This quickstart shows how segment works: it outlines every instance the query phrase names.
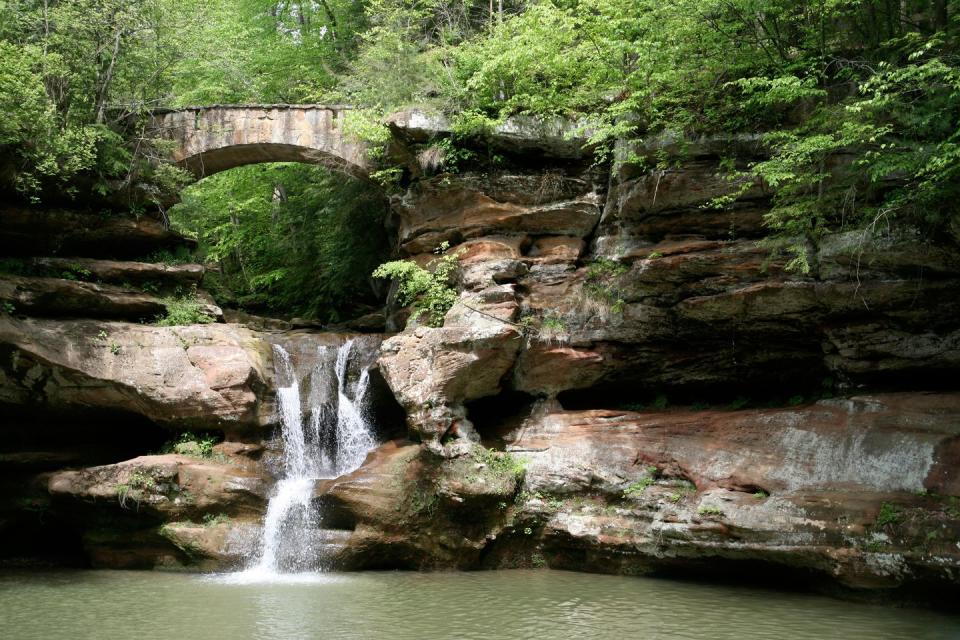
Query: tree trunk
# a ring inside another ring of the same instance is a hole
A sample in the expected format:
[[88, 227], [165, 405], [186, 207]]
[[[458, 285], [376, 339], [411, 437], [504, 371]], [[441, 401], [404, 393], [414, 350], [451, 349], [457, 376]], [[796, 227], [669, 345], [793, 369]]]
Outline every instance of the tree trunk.
[[949, 22], [948, 17], [948, 0], [933, 0], [934, 20], [934, 30], [946, 30]]
[[116, 66], [116, 62], [119, 55], [120, 46], [122, 38], [122, 29], [118, 27], [115, 33], [112, 53], [107, 68], [102, 75], [98, 78], [97, 85], [95, 107], [95, 122], [102, 125], [105, 121], [105, 115], [110, 86], [112, 83], [112, 77]]

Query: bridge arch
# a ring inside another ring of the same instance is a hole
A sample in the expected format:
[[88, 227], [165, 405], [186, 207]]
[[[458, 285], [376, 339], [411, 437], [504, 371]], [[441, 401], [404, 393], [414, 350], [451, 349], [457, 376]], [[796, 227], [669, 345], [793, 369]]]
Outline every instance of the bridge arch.
[[324, 165], [360, 178], [367, 177], [370, 167], [366, 144], [345, 132], [344, 117], [349, 108], [321, 105], [216, 105], [207, 107], [191, 107], [173, 110], [156, 110], [151, 115], [148, 134], [174, 142], [172, 160], [192, 172], [198, 179], [235, 167], [262, 162], [301, 162]]

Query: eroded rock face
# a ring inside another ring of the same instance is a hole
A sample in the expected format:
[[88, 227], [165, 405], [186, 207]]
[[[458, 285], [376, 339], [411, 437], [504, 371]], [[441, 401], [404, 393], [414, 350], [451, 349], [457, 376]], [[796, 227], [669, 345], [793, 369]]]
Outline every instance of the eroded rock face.
[[515, 314], [515, 306], [509, 303], [498, 305], [472, 300], [458, 304], [449, 312], [443, 328], [420, 327], [390, 338], [382, 344], [379, 363], [384, 376], [407, 415], [409, 429], [431, 447], [439, 451], [440, 440], [446, 435], [477, 439], [471, 424], [466, 418], [464, 403], [497, 394], [502, 389], [501, 381], [513, 365], [521, 344], [520, 335], [515, 326], [498, 318], [510, 319]]
[[[960, 475], [957, 457], [960, 428], [960, 395], [904, 393], [830, 400], [803, 407], [744, 411], [673, 411], [643, 414], [618, 411], [564, 411], [544, 406], [504, 439], [515, 464], [523, 460], [523, 484], [514, 484], [509, 465], [484, 467], [469, 455], [438, 463], [412, 446], [385, 445], [357, 472], [319, 488], [323, 499], [342, 526], [355, 528], [341, 561], [365, 566], [495, 566], [544, 563], [557, 567], [627, 573], [698, 569], [726, 560], [756, 561], [800, 570], [856, 588], [893, 588], [917, 582], [953, 583], [960, 560], [954, 541], [960, 532], [960, 513], [955, 496]], [[472, 518], [461, 522], [451, 515], [459, 508], [471, 508]]]
[[204, 274], [204, 266], [197, 264], [189, 264], [169, 265], [161, 263], [110, 260], [70, 257], [39, 257], [31, 260], [31, 264], [38, 268], [53, 271], [72, 271], [81, 270], [89, 273], [91, 278], [97, 281], [115, 284], [131, 283], [138, 285], [148, 284], [160, 288], [173, 288], [178, 286], [187, 291], [193, 286], [199, 286]]
[[421, 181], [394, 206], [400, 217], [399, 240], [404, 251], [411, 254], [431, 252], [443, 242], [457, 243], [482, 236], [542, 234], [582, 237], [590, 234], [600, 219], [602, 200], [589, 176], [572, 177], [558, 174], [479, 176], [467, 174], [452, 181], [448, 175]]
[[237, 566], [252, 551], [259, 528], [258, 521], [265, 507], [267, 488], [260, 475], [229, 457], [210, 459], [173, 454], [140, 457], [115, 464], [54, 473], [49, 476], [48, 489], [52, 499], [51, 508], [84, 530], [83, 545], [90, 562], [96, 567], [119, 568], [166, 568], [221, 569]]
[[[147, 293], [124, 286], [46, 277], [1, 276], [0, 281], [0, 300], [10, 304], [19, 312], [42, 317], [81, 317], [136, 321], [153, 320], [166, 314], [167, 309], [162, 299], [153, 293]], [[200, 303], [200, 311], [215, 320], [222, 319], [222, 310], [210, 301]]]
[[[566, 567], [602, 567], [616, 571], [655, 571], [711, 558], [757, 560], [823, 573], [850, 587], [885, 588], [930, 580], [951, 584], [960, 555], [948, 541], [956, 537], [960, 521], [953, 496], [960, 469], [953, 460], [960, 400], [958, 394], [894, 394], [823, 401], [803, 408], [733, 412], [672, 412], [642, 415], [608, 411], [547, 413], [534, 419], [508, 438], [508, 448], [529, 457], [526, 488], [550, 497], [530, 505], [544, 526], [543, 547], [551, 561]], [[589, 496], [578, 505], [571, 496]]]
[[226, 325], [200, 325], [165, 327], [88, 320], [60, 321], [2, 316], [0, 320], [0, 350], [4, 354], [0, 368], [0, 403], [60, 409], [75, 407], [124, 410], [176, 428], [218, 429], [235, 434], [251, 433], [272, 421], [272, 406], [268, 404], [267, 380], [272, 373], [269, 346], [254, 332]]
[[51, 475], [48, 486], [50, 494], [56, 499], [68, 499], [77, 504], [85, 504], [124, 510], [128, 509], [145, 513], [159, 520], [196, 517], [209, 513], [222, 513], [233, 516], [259, 515], [265, 502], [266, 486], [258, 475], [226, 463], [176, 454], [141, 457], [115, 464], [72, 471], [62, 471]]
[[10, 256], [87, 256], [101, 258], [137, 258], [158, 250], [196, 244], [164, 226], [157, 218], [145, 216], [136, 218], [128, 215], [104, 215], [64, 210], [48, 210], [7, 206], [0, 208], [0, 253]]

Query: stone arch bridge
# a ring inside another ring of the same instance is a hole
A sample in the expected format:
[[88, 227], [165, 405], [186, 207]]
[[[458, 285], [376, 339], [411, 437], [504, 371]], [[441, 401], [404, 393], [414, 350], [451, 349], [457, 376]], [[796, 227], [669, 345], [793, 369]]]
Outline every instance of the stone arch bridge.
[[149, 118], [148, 135], [173, 141], [172, 159], [200, 178], [243, 165], [267, 162], [302, 162], [326, 165], [358, 177], [365, 177], [372, 166], [367, 155], [367, 145], [345, 130], [346, 107], [321, 105], [216, 105], [207, 107], [191, 107], [174, 110], [155, 110]]
[[[172, 159], [200, 178], [243, 165], [267, 162], [303, 162], [324, 165], [363, 179], [375, 168], [368, 155], [369, 146], [350, 132], [345, 120], [351, 108], [342, 106], [273, 104], [269, 105], [218, 105], [156, 110], [149, 116], [147, 135], [173, 141]], [[505, 150], [534, 151], [548, 157], [568, 159], [582, 156], [585, 133], [572, 134], [575, 125], [567, 121], [511, 118], [487, 133], [487, 142]], [[414, 110], [394, 114], [384, 121], [393, 131], [395, 141], [424, 142], [450, 133], [450, 124], [443, 116]]]

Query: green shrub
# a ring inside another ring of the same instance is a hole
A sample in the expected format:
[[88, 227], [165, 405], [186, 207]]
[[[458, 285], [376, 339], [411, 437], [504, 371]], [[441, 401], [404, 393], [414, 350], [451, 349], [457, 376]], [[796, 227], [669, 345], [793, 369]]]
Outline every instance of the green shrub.
[[902, 515], [899, 509], [894, 505], [890, 503], [884, 502], [881, 506], [881, 508], [874, 524], [878, 527], [885, 527], [885, 526], [898, 524], [902, 520]]
[[177, 439], [169, 441], [162, 447], [161, 453], [175, 453], [183, 455], [188, 455], [203, 458], [211, 458], [213, 454], [213, 449], [219, 440], [217, 436], [212, 434], [197, 434], [189, 432], [181, 433]]
[[205, 305], [191, 295], [177, 297], [173, 296], [162, 299], [167, 311], [165, 316], [158, 316], [155, 323], [158, 326], [174, 326], [211, 323], [216, 320], [206, 313]]
[[526, 468], [527, 460], [514, 456], [510, 453], [478, 446], [470, 453], [477, 463], [485, 465], [488, 470], [495, 475], [500, 476], [511, 476], [519, 480], [524, 476]]
[[431, 260], [424, 269], [411, 260], [398, 260], [382, 264], [372, 273], [373, 277], [391, 279], [398, 284], [397, 300], [402, 305], [412, 305], [414, 310], [410, 320], [414, 321], [423, 314], [427, 314], [427, 325], [433, 327], [439, 327], [443, 325], [445, 315], [458, 299], [457, 291], [452, 285], [452, 281], [459, 267], [460, 250], [448, 254], [449, 243], [444, 242], [435, 252], [439, 257]]

